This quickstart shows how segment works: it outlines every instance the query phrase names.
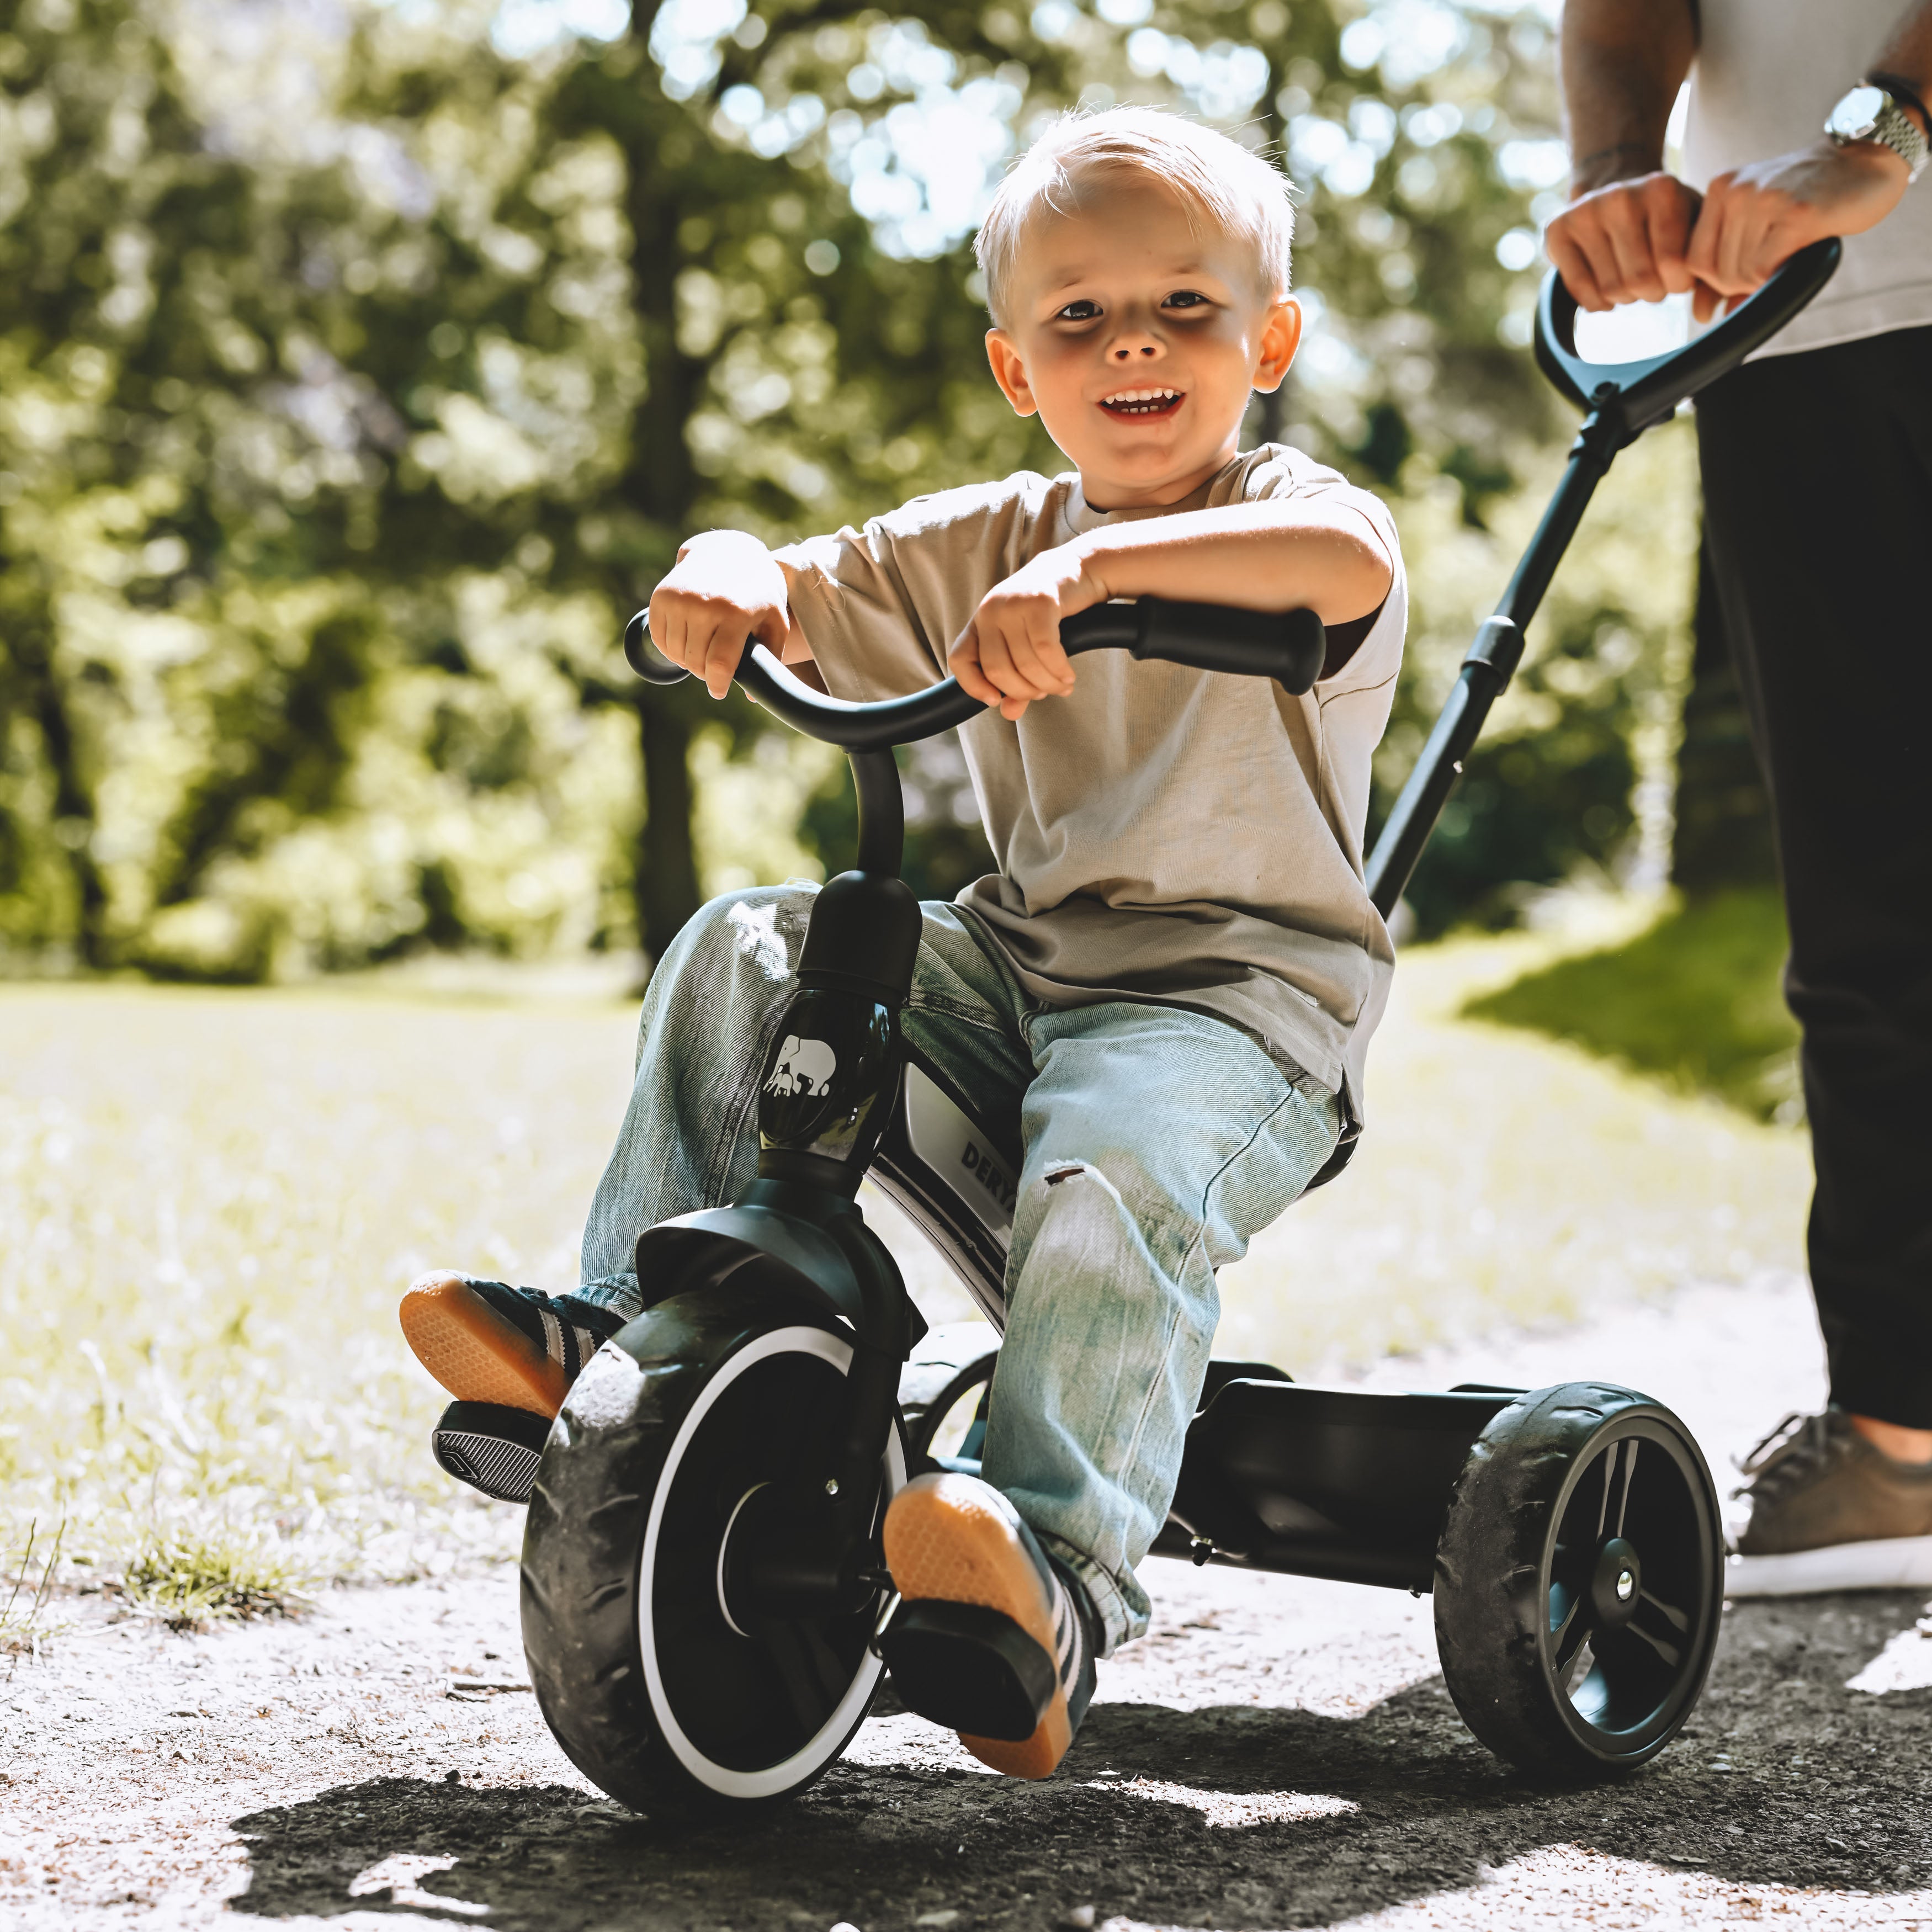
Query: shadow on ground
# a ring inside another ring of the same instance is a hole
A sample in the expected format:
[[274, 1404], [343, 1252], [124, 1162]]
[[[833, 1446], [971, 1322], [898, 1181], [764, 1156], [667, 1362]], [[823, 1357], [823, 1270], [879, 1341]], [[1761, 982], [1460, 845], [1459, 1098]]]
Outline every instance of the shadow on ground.
[[[1073, 1905], [1178, 1925], [1316, 1925], [1478, 1882], [1482, 1871], [1554, 1844], [1678, 1867], [1734, 1882], [1891, 1892], [1932, 1883], [1925, 1819], [1932, 1786], [1932, 1689], [1868, 1695], [1844, 1683], [1921, 1612], [1922, 1594], [1796, 1600], [1733, 1608], [1710, 1689], [1691, 1724], [1658, 1764], [1617, 1786], [1540, 1790], [1508, 1774], [1465, 1732], [1438, 1679], [1409, 1688], [1352, 1721], [1249, 1705], [1180, 1712], [1143, 1704], [1097, 1706], [1060, 1774], [1033, 1786], [963, 1772], [843, 1765], [792, 1806], [721, 1826], [639, 1817], [561, 1786], [484, 1790], [404, 1779], [368, 1780], [236, 1821], [250, 1847], [251, 1880], [232, 1910], [267, 1919], [382, 1910], [549, 1932], [723, 1925], [739, 1932], [851, 1921], [872, 1932], [925, 1922], [952, 1928], [1054, 1926]], [[1251, 1820], [1210, 1825], [1204, 1804]]]

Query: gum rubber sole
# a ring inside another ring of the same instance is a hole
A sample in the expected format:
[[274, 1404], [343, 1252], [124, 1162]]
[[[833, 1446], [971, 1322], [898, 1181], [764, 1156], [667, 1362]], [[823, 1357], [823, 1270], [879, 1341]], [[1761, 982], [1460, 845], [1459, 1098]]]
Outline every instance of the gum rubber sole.
[[[974, 1478], [944, 1474], [916, 1479], [896, 1498], [886, 1516], [884, 1532], [886, 1558], [896, 1590], [908, 1601], [931, 1599], [988, 1608], [1008, 1618], [1054, 1662], [1058, 1658], [1053, 1603], [1030, 1554], [1006, 1516]], [[980, 1761], [1007, 1775], [1042, 1780], [1054, 1771], [1072, 1741], [1069, 1712], [1056, 1665], [1052, 1697], [1031, 1737], [1016, 1742], [959, 1733], [962, 1744]]]
[[1932, 1586], [1932, 1534], [1846, 1544], [1785, 1553], [1731, 1556], [1726, 1562], [1725, 1594], [1736, 1598], [1792, 1595], [1850, 1590], [1916, 1588]]
[[458, 1400], [520, 1409], [550, 1418], [557, 1414], [569, 1384], [562, 1366], [496, 1311], [459, 1276], [436, 1275], [422, 1277], [410, 1286], [400, 1305], [400, 1318], [405, 1337], [420, 1363]]

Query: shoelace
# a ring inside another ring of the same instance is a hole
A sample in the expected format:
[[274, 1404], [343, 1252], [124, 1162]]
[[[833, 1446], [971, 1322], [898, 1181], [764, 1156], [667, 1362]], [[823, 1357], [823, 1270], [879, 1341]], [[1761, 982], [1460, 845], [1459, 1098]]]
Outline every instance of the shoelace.
[[1731, 1492], [1735, 1498], [1748, 1496], [1771, 1502], [1814, 1472], [1837, 1452], [1846, 1426], [1841, 1416], [1829, 1410], [1817, 1414], [1790, 1412], [1743, 1457], [1734, 1459], [1734, 1466], [1749, 1480]]

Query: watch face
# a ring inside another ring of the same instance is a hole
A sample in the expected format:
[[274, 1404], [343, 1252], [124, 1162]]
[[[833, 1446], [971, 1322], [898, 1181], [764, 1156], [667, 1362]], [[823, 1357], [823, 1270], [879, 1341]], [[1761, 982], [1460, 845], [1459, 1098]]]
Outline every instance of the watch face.
[[1870, 137], [1887, 98], [1882, 90], [1874, 86], [1864, 85], [1852, 88], [1840, 100], [1832, 110], [1826, 125], [1828, 131], [1841, 140], [1857, 140]]

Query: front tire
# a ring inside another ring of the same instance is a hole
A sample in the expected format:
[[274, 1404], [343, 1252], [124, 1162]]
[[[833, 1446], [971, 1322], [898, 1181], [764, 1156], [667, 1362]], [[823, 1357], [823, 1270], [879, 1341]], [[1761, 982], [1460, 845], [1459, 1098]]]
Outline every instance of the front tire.
[[[634, 1809], [759, 1805], [795, 1795], [836, 1761], [867, 1714], [884, 1670], [870, 1648], [878, 1604], [844, 1617], [740, 1624], [727, 1606], [723, 1581], [725, 1542], [745, 1502], [760, 1487], [823, 1461], [853, 1352], [844, 1336], [805, 1312], [774, 1308], [770, 1295], [725, 1287], [670, 1299], [654, 1307], [600, 1351], [572, 1388], [539, 1464], [526, 1525], [522, 1566], [522, 1622], [532, 1682], [546, 1721], [570, 1760], [599, 1787]], [[905, 1480], [904, 1454], [896, 1430], [888, 1444], [880, 1507]]]

